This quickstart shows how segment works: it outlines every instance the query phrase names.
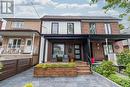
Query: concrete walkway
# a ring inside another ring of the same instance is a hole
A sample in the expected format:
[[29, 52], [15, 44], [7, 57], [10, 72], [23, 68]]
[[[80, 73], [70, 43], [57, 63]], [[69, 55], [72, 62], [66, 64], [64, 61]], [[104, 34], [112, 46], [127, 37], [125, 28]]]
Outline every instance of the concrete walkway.
[[52, 77], [35, 78], [32, 75], [33, 69], [30, 69], [22, 73], [16, 75], [0, 82], [0, 87], [23, 87], [24, 84], [28, 82], [32, 82], [34, 85], [34, 87], [119, 87], [117, 86], [111, 82], [101, 77], [96, 74], [88, 75], [73, 77], [56, 77], [50, 78]]

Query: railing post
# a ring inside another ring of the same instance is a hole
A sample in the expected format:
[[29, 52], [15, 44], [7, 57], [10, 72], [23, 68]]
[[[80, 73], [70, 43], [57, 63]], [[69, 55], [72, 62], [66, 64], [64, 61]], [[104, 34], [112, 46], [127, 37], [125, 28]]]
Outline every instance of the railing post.
[[31, 56], [33, 54], [34, 48], [34, 43], [35, 37], [35, 33], [33, 33], [32, 45]]

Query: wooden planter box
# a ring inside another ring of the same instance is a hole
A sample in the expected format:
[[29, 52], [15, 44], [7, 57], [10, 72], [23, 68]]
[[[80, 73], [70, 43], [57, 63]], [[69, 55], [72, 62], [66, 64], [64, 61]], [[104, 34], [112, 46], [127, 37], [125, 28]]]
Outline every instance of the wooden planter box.
[[43, 69], [45, 68], [34, 67], [34, 77], [41, 77], [46, 76], [44, 77], [49, 77], [52, 76], [50, 77], [61, 76], [77, 76], [77, 72], [76, 68], [51, 68]]

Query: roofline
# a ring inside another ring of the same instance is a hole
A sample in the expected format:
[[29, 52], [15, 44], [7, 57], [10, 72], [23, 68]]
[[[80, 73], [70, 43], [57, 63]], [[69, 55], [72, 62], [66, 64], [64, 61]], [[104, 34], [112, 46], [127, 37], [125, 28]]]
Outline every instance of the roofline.
[[24, 29], [25, 30], [20, 29], [22, 30], [0, 30], [0, 32], [35, 32], [39, 34], [41, 36], [40, 32], [36, 30]]
[[2, 18], [5, 20], [42, 20], [39, 18]]
[[[106, 19], [105, 18], [103, 19], [98, 18], [100, 19], [94, 19], [96, 18], [92, 19], [87, 18], [89, 19], [81, 18], [77, 18], [73, 19], [75, 18], [71, 19], [61, 18], [57, 18], [58, 16], [61, 17], [86, 17], [84, 16], [67, 16], [53, 15], [46, 15], [41, 18], [39, 19], [44, 20], [78, 20], [79, 21], [84, 20], [123, 20], [119, 18], [114, 17], [116, 18], [113, 17], [113, 19], [112, 18], [110, 19], [106, 18]], [[52, 18], [44, 18], [48, 16], [55, 16]], [[111, 17], [113, 16], [105, 16], [107, 17]], [[94, 17], [99, 17], [97, 16], [93, 16]], [[85, 16], [88, 17], [90, 16]], [[103, 17], [105, 17], [104, 15]], [[55, 17], [56, 17], [56, 18], [55, 19]], [[92, 17], [92, 16], [91, 16], [91, 17]]]

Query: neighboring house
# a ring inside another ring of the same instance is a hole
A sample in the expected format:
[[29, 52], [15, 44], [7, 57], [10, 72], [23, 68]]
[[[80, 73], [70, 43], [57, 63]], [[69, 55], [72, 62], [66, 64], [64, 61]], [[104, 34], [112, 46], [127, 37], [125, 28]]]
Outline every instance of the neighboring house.
[[96, 61], [101, 61], [107, 58], [108, 54], [112, 54], [120, 52], [123, 50], [122, 42], [120, 40], [124, 39], [124, 36], [122, 39], [120, 33], [118, 26], [118, 21], [121, 20], [113, 17], [103, 16], [45, 16], [41, 18], [42, 22], [42, 30], [41, 35], [42, 33], [41, 41], [40, 58], [40, 62], [51, 62], [66, 61], [70, 61], [71, 59], [75, 61], [90, 61], [90, 58], [94, 57]]
[[[125, 40], [121, 41], [123, 42], [123, 45], [124, 49], [130, 49], [130, 39]], [[123, 34], [127, 34], [125, 35], [130, 34], [130, 28], [126, 29], [121, 30], [122, 35]]]
[[26, 18], [5, 18], [3, 19], [7, 21], [6, 25], [5, 30], [1, 30], [0, 32], [0, 36], [1, 35], [3, 39], [2, 44], [2, 48], [0, 50], [0, 56], [4, 58], [6, 60], [17, 59], [32, 58], [32, 60], [33, 64], [37, 64], [38, 63], [39, 55], [40, 35], [39, 31], [40, 33], [40, 26], [41, 22], [40, 19]]

